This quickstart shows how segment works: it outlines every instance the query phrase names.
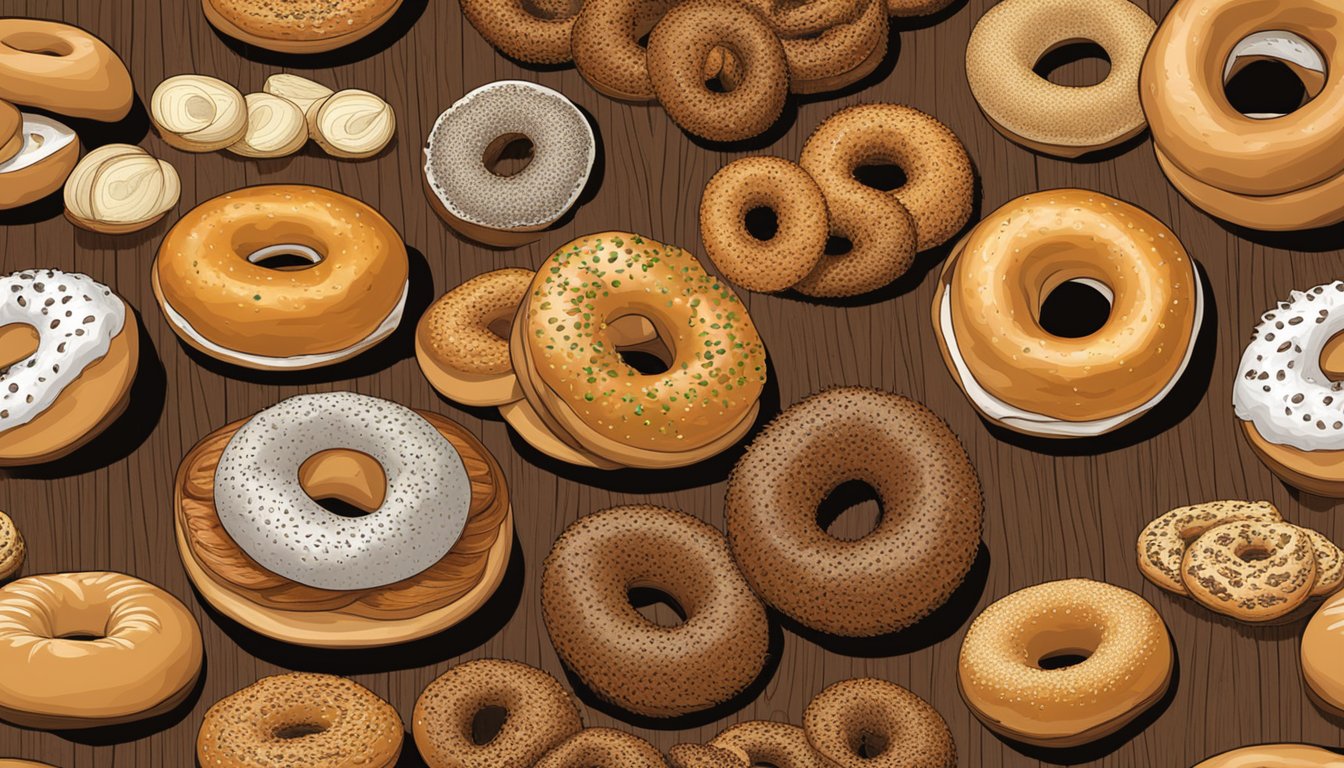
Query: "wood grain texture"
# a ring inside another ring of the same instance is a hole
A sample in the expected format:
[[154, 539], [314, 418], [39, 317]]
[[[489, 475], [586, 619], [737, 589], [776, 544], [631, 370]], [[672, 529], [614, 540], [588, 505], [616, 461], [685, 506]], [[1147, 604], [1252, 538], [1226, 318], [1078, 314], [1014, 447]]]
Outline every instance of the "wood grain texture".
[[[504, 656], [562, 672], [540, 620], [539, 567], [555, 536], [576, 517], [612, 504], [643, 502], [679, 507], [721, 525], [724, 482], [733, 454], [692, 472], [585, 472], [554, 465], [520, 443], [491, 409], [463, 410], [437, 397], [415, 366], [410, 320], [389, 343], [343, 367], [290, 375], [240, 374], [187, 351], [164, 322], [150, 292], [149, 269], [158, 242], [180, 214], [202, 200], [245, 185], [269, 182], [313, 183], [341, 190], [382, 210], [414, 251], [412, 311], [471, 275], [506, 266], [535, 266], [556, 246], [582, 233], [619, 227], [699, 250], [696, 206], [711, 173], [741, 153], [700, 145], [678, 130], [659, 107], [623, 105], [596, 93], [570, 68], [528, 69], [497, 55], [465, 21], [455, 0], [411, 0], [390, 27], [353, 51], [303, 60], [239, 46], [216, 35], [193, 0], [0, 0], [2, 14], [62, 19], [105, 38], [130, 66], [141, 100], [165, 77], [189, 71], [212, 75], [254, 92], [272, 72], [297, 71], [335, 87], [363, 88], [384, 96], [397, 110], [397, 139], [385, 153], [363, 163], [332, 160], [312, 148], [285, 160], [254, 161], [219, 153], [193, 156], [170, 148], [148, 129], [143, 106], [117, 127], [80, 126], [87, 145], [127, 139], [174, 163], [182, 178], [182, 202], [164, 221], [141, 233], [113, 238], [76, 230], [48, 203], [0, 218], [0, 271], [42, 266], [82, 271], [111, 285], [139, 311], [145, 329], [142, 369], [130, 415], [91, 448], [56, 466], [7, 472], [0, 481], [0, 504], [24, 531], [31, 552], [24, 573], [113, 568], [151, 580], [182, 598], [202, 623], [207, 657], [205, 680], [190, 707], [158, 722], [97, 733], [47, 733], [0, 726], [0, 753], [75, 768], [193, 765], [196, 728], [209, 704], [267, 674], [291, 668], [348, 674], [387, 699], [408, 719], [419, 691], [450, 665], [470, 658]], [[1033, 766], [1069, 762], [1114, 768], [1188, 766], [1215, 752], [1259, 741], [1341, 742], [1341, 725], [1309, 704], [1298, 673], [1299, 625], [1254, 629], [1220, 618], [1144, 582], [1134, 564], [1134, 539], [1148, 519], [1176, 505], [1222, 497], [1269, 498], [1291, 519], [1344, 539], [1332, 502], [1293, 493], [1263, 468], [1236, 430], [1230, 404], [1235, 365], [1259, 313], [1289, 292], [1340, 277], [1338, 232], [1310, 238], [1241, 236], [1188, 205], [1162, 178], [1146, 137], [1098, 162], [1067, 162], [1036, 156], [1006, 141], [981, 117], [967, 87], [962, 59], [971, 27], [993, 0], [962, 0], [932, 25], [896, 25], [888, 58], [861, 90], [793, 101], [780, 126], [751, 150], [793, 157], [817, 123], [842, 106], [875, 99], [912, 104], [941, 118], [963, 139], [979, 171], [982, 211], [1034, 190], [1070, 184], [1095, 189], [1143, 206], [1174, 228], [1205, 272], [1212, 316], [1189, 376], [1162, 413], [1116, 439], [1083, 445], [1024, 440], [987, 428], [953, 384], [939, 356], [927, 314], [941, 251], [923, 256], [913, 274], [874, 297], [827, 305], [787, 296], [743, 295], [773, 355], [774, 384], [766, 409], [775, 409], [831, 384], [867, 384], [915, 397], [945, 418], [967, 447], [986, 487], [984, 549], [970, 585], [938, 619], [884, 643], [840, 645], [782, 629], [775, 672], [740, 708], [711, 721], [657, 728], [622, 720], [584, 701], [586, 723], [634, 729], [664, 749], [679, 741], [708, 739], [728, 724], [757, 717], [799, 721], [806, 702], [828, 682], [871, 674], [901, 683], [931, 702], [951, 724], [963, 766]], [[355, 653], [314, 652], [262, 640], [208, 610], [192, 592], [173, 544], [172, 485], [178, 462], [202, 435], [295, 393], [350, 389], [449, 415], [471, 429], [498, 458], [514, 492], [519, 556], [496, 599], [467, 625], [408, 648]], [[1087, 576], [1136, 590], [1152, 602], [1169, 625], [1180, 663], [1175, 692], [1139, 733], [1074, 754], [1048, 755], [1007, 745], [979, 725], [958, 697], [954, 675], [959, 643], [971, 615], [996, 598], [1045, 579]], [[535, 80], [565, 93], [593, 117], [603, 146], [594, 187], [572, 219], [531, 246], [512, 251], [490, 251], [459, 242], [431, 210], [421, 189], [421, 148], [434, 118], [469, 89], [503, 77]], [[1172, 0], [1139, 0], [1158, 18]], [[421, 764], [409, 746], [403, 764]]]

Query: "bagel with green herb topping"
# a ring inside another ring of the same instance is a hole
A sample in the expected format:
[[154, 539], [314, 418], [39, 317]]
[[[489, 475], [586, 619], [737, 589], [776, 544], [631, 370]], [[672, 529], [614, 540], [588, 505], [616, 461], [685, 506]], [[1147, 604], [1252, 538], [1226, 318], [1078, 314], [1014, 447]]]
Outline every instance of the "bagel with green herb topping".
[[[623, 232], [606, 232], [582, 237], [561, 247], [542, 265], [522, 301], [511, 332], [510, 354], [526, 404], [503, 409], [506, 418], [537, 449], [560, 460], [605, 467], [667, 468], [693, 464], [717, 454], [738, 441], [754, 424], [766, 375], [766, 350], [743, 304], [726, 284], [707, 273], [697, 258], [685, 250]], [[657, 336], [629, 347], [630, 335], [619, 332], [623, 320], [636, 316], [651, 324]], [[634, 350], [656, 358], [664, 370], [653, 374], [636, 368], [622, 356]]]

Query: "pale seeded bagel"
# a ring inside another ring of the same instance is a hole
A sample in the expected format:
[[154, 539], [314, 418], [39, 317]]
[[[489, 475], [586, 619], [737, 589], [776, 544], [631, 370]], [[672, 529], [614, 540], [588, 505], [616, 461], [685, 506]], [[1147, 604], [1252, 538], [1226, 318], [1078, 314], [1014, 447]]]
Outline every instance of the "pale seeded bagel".
[[835, 768], [834, 764], [815, 751], [801, 727], [781, 722], [756, 720], [742, 722], [728, 728], [711, 740], [709, 744], [736, 754], [749, 765], [765, 764], [782, 768]]
[[335, 3], [324, 0], [286, 0], [282, 4], [263, 0], [203, 0], [203, 9], [208, 20], [219, 31], [244, 43], [279, 52], [301, 54], [331, 51], [366, 37], [391, 19], [401, 5], [402, 0], [344, 0]]
[[695, 744], [687, 743], [673, 746], [668, 752], [667, 757], [671, 768], [750, 768], [748, 761], [738, 754], [723, 748], [704, 744]]

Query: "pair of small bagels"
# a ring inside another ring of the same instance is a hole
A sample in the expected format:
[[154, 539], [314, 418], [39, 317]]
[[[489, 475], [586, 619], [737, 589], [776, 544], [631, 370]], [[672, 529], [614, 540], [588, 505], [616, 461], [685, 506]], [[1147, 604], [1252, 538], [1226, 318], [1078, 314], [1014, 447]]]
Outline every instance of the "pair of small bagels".
[[187, 152], [209, 152], [223, 149], [248, 158], [279, 158], [298, 152], [311, 137], [327, 153], [338, 158], [357, 159], [371, 157], [382, 151], [395, 135], [396, 123], [393, 108], [380, 98], [364, 90], [352, 89], [337, 91], [297, 75], [283, 73], [269, 76], [260, 92], [243, 95], [237, 88], [217, 78], [196, 74], [180, 74], [164, 80], [155, 90], [150, 103], [150, 118], [165, 142]]
[[[1113, 147], [1141, 134], [1146, 123], [1139, 97], [1139, 76], [1146, 49], [1157, 25], [1146, 12], [1128, 0], [1004, 0], [988, 10], [975, 25], [966, 49], [967, 80], [984, 116], [1000, 133], [1031, 150], [1069, 159]], [[1105, 51], [1111, 67], [1102, 82], [1082, 87], [1054, 83], [1033, 71], [1039, 62], [1054, 51], [1080, 41], [1094, 42]]]
[[[417, 359], [431, 381], [446, 396], [474, 404], [499, 406], [509, 423], [536, 449], [565, 462], [607, 469], [622, 467], [665, 468], [691, 465], [718, 454], [742, 438], [755, 421], [767, 375], [764, 345], [743, 304], [728, 286], [709, 275], [690, 252], [626, 232], [603, 232], [582, 237], [559, 247], [528, 281], [518, 269], [492, 272], [449, 292], [426, 312], [416, 332]], [[638, 351], [658, 360], [661, 371], [645, 373], [622, 355]]]
[[[1228, 222], [1255, 229], [1281, 231], [1327, 226], [1344, 220], [1344, 164], [1335, 148], [1344, 136], [1344, 103], [1335, 73], [1344, 67], [1344, 50], [1338, 36], [1324, 31], [1344, 23], [1344, 9], [1329, 0], [1308, 0], [1287, 4], [1263, 4], [1217, 0], [1179, 0], [1158, 28], [1144, 63], [1141, 78], [1142, 105], [1150, 124], [1157, 158], [1169, 181], [1195, 205]], [[1226, 96], [1225, 85], [1250, 62], [1276, 60], [1295, 70], [1306, 86], [1310, 100], [1291, 113], [1241, 114]]]
[[1269, 621], [1288, 615], [1312, 599], [1329, 595], [1344, 585], [1344, 552], [1321, 533], [1286, 522], [1270, 502], [1214, 501], [1177, 508], [1147, 524], [1138, 540], [1139, 568], [1146, 578], [1166, 590], [1191, 597], [1212, 610], [1249, 622]]
[[[805, 142], [798, 165], [779, 157], [748, 157], [721, 168], [705, 188], [700, 207], [700, 230], [707, 254], [728, 280], [752, 290], [777, 291], [792, 289], [818, 297], [852, 296], [878, 290], [907, 271], [917, 252], [939, 246], [964, 227], [971, 214], [974, 192], [974, 171], [964, 147], [953, 132], [935, 118], [911, 107], [892, 104], [869, 104], [844, 109], [824, 121]], [[886, 192], [866, 185], [854, 176], [859, 167], [878, 164], [898, 165], [905, 174], [905, 184]], [[761, 239], [748, 228], [747, 215], [760, 208], [771, 210], [776, 220], [775, 233]], [[848, 253], [834, 256], [826, 254], [828, 239], [842, 237], [852, 245]]]
[[681, 744], [668, 751], [673, 768], [745, 768], [762, 764], [787, 768], [954, 768], [957, 764], [957, 751], [947, 724], [936, 710], [917, 695], [895, 683], [875, 678], [856, 678], [835, 683], [817, 694], [805, 709], [802, 727], [775, 721], [746, 721], [729, 727], [704, 745]]
[[126, 117], [135, 99], [129, 72], [114, 52], [101, 39], [77, 27], [53, 21], [11, 18], [0, 19], [0, 210], [20, 207], [40, 200], [60, 190], [79, 160], [80, 142], [72, 128], [44, 114], [21, 112], [17, 106], [32, 107], [60, 115], [111, 122]]

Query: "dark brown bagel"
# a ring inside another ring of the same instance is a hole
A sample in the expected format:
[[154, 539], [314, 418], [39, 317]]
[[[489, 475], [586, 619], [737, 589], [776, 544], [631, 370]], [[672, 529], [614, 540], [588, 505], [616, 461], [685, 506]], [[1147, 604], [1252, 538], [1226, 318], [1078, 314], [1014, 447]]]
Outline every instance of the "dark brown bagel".
[[750, 765], [764, 764], [781, 768], [837, 768], [813, 749], [801, 727], [785, 723], [759, 720], [742, 722], [725, 730], [711, 741], [710, 745], [729, 751], [739, 756]]
[[[738, 571], [721, 532], [688, 514], [656, 506], [639, 505], [610, 508], [578, 519], [558, 538], [543, 566], [541, 590], [544, 623], [560, 658], [599, 696], [631, 712], [652, 717], [668, 717], [701, 711], [730, 700], [758, 677], [766, 662], [769, 629], [765, 610]], [[678, 626], [664, 627], [647, 620], [630, 605], [628, 590], [637, 586], [663, 591], [683, 610], [686, 619]]]
[[[582, 724], [574, 700], [555, 678], [542, 670], [517, 662], [499, 659], [483, 659], [462, 664], [449, 670], [431, 683], [417, 699], [413, 715], [413, 736], [419, 752], [430, 768], [470, 768], [488, 765], [497, 768], [530, 768], [546, 753], [581, 730]], [[498, 732], [486, 744], [478, 744], [472, 737], [473, 721], [482, 711], [494, 707], [502, 708], [507, 715]]]
[[[722, 142], [742, 140], [761, 134], [777, 121], [782, 112], [789, 89], [788, 65], [782, 43], [763, 17], [736, 0], [686, 0], [674, 6], [652, 30], [647, 50], [649, 73], [656, 96], [672, 119], [688, 132], [709, 140]], [[741, 67], [741, 73], [728, 78], [733, 86], [723, 93], [710, 90], [704, 77], [710, 57], [723, 55], [715, 49], [727, 50]]]
[[542, 2], [524, 2], [520, 0], [461, 0], [460, 4], [464, 16], [488, 43], [506, 55], [524, 62], [539, 64], [558, 64], [571, 61], [571, 32], [577, 15], [573, 8], [562, 0], [546, 0]]
[[[944, 603], [965, 577], [977, 554], [982, 522], [982, 499], [978, 476], [957, 439], [940, 418], [919, 403], [901, 396], [865, 388], [849, 387], [828, 390], [789, 407], [754, 440], [730, 476], [726, 505], [727, 534], [735, 556], [752, 587], [768, 604], [809, 628], [841, 636], [876, 636], [907, 628]], [[842, 482], [861, 480], [878, 492], [885, 513], [874, 530], [863, 538], [849, 542], [830, 536], [817, 524], [817, 509], [826, 496]]]
[[814, 749], [841, 768], [957, 768], [956, 748], [946, 723], [936, 710], [917, 695], [894, 683], [872, 678], [857, 678], [836, 683], [818, 694], [808, 706], [804, 715], [804, 730]]
[[646, 50], [639, 40], [652, 29], [674, 4], [676, 0], [585, 0], [571, 33], [572, 52], [576, 67], [585, 80], [596, 89], [614, 98], [634, 102], [647, 102], [655, 99], [649, 72]]
[[668, 752], [668, 761], [672, 768], [750, 768], [748, 761], [738, 754], [724, 748], [703, 744], [684, 743], [673, 746]]
[[536, 763], [535, 768], [667, 768], [661, 755], [650, 743], [632, 734], [607, 728], [588, 728], [561, 743]]

